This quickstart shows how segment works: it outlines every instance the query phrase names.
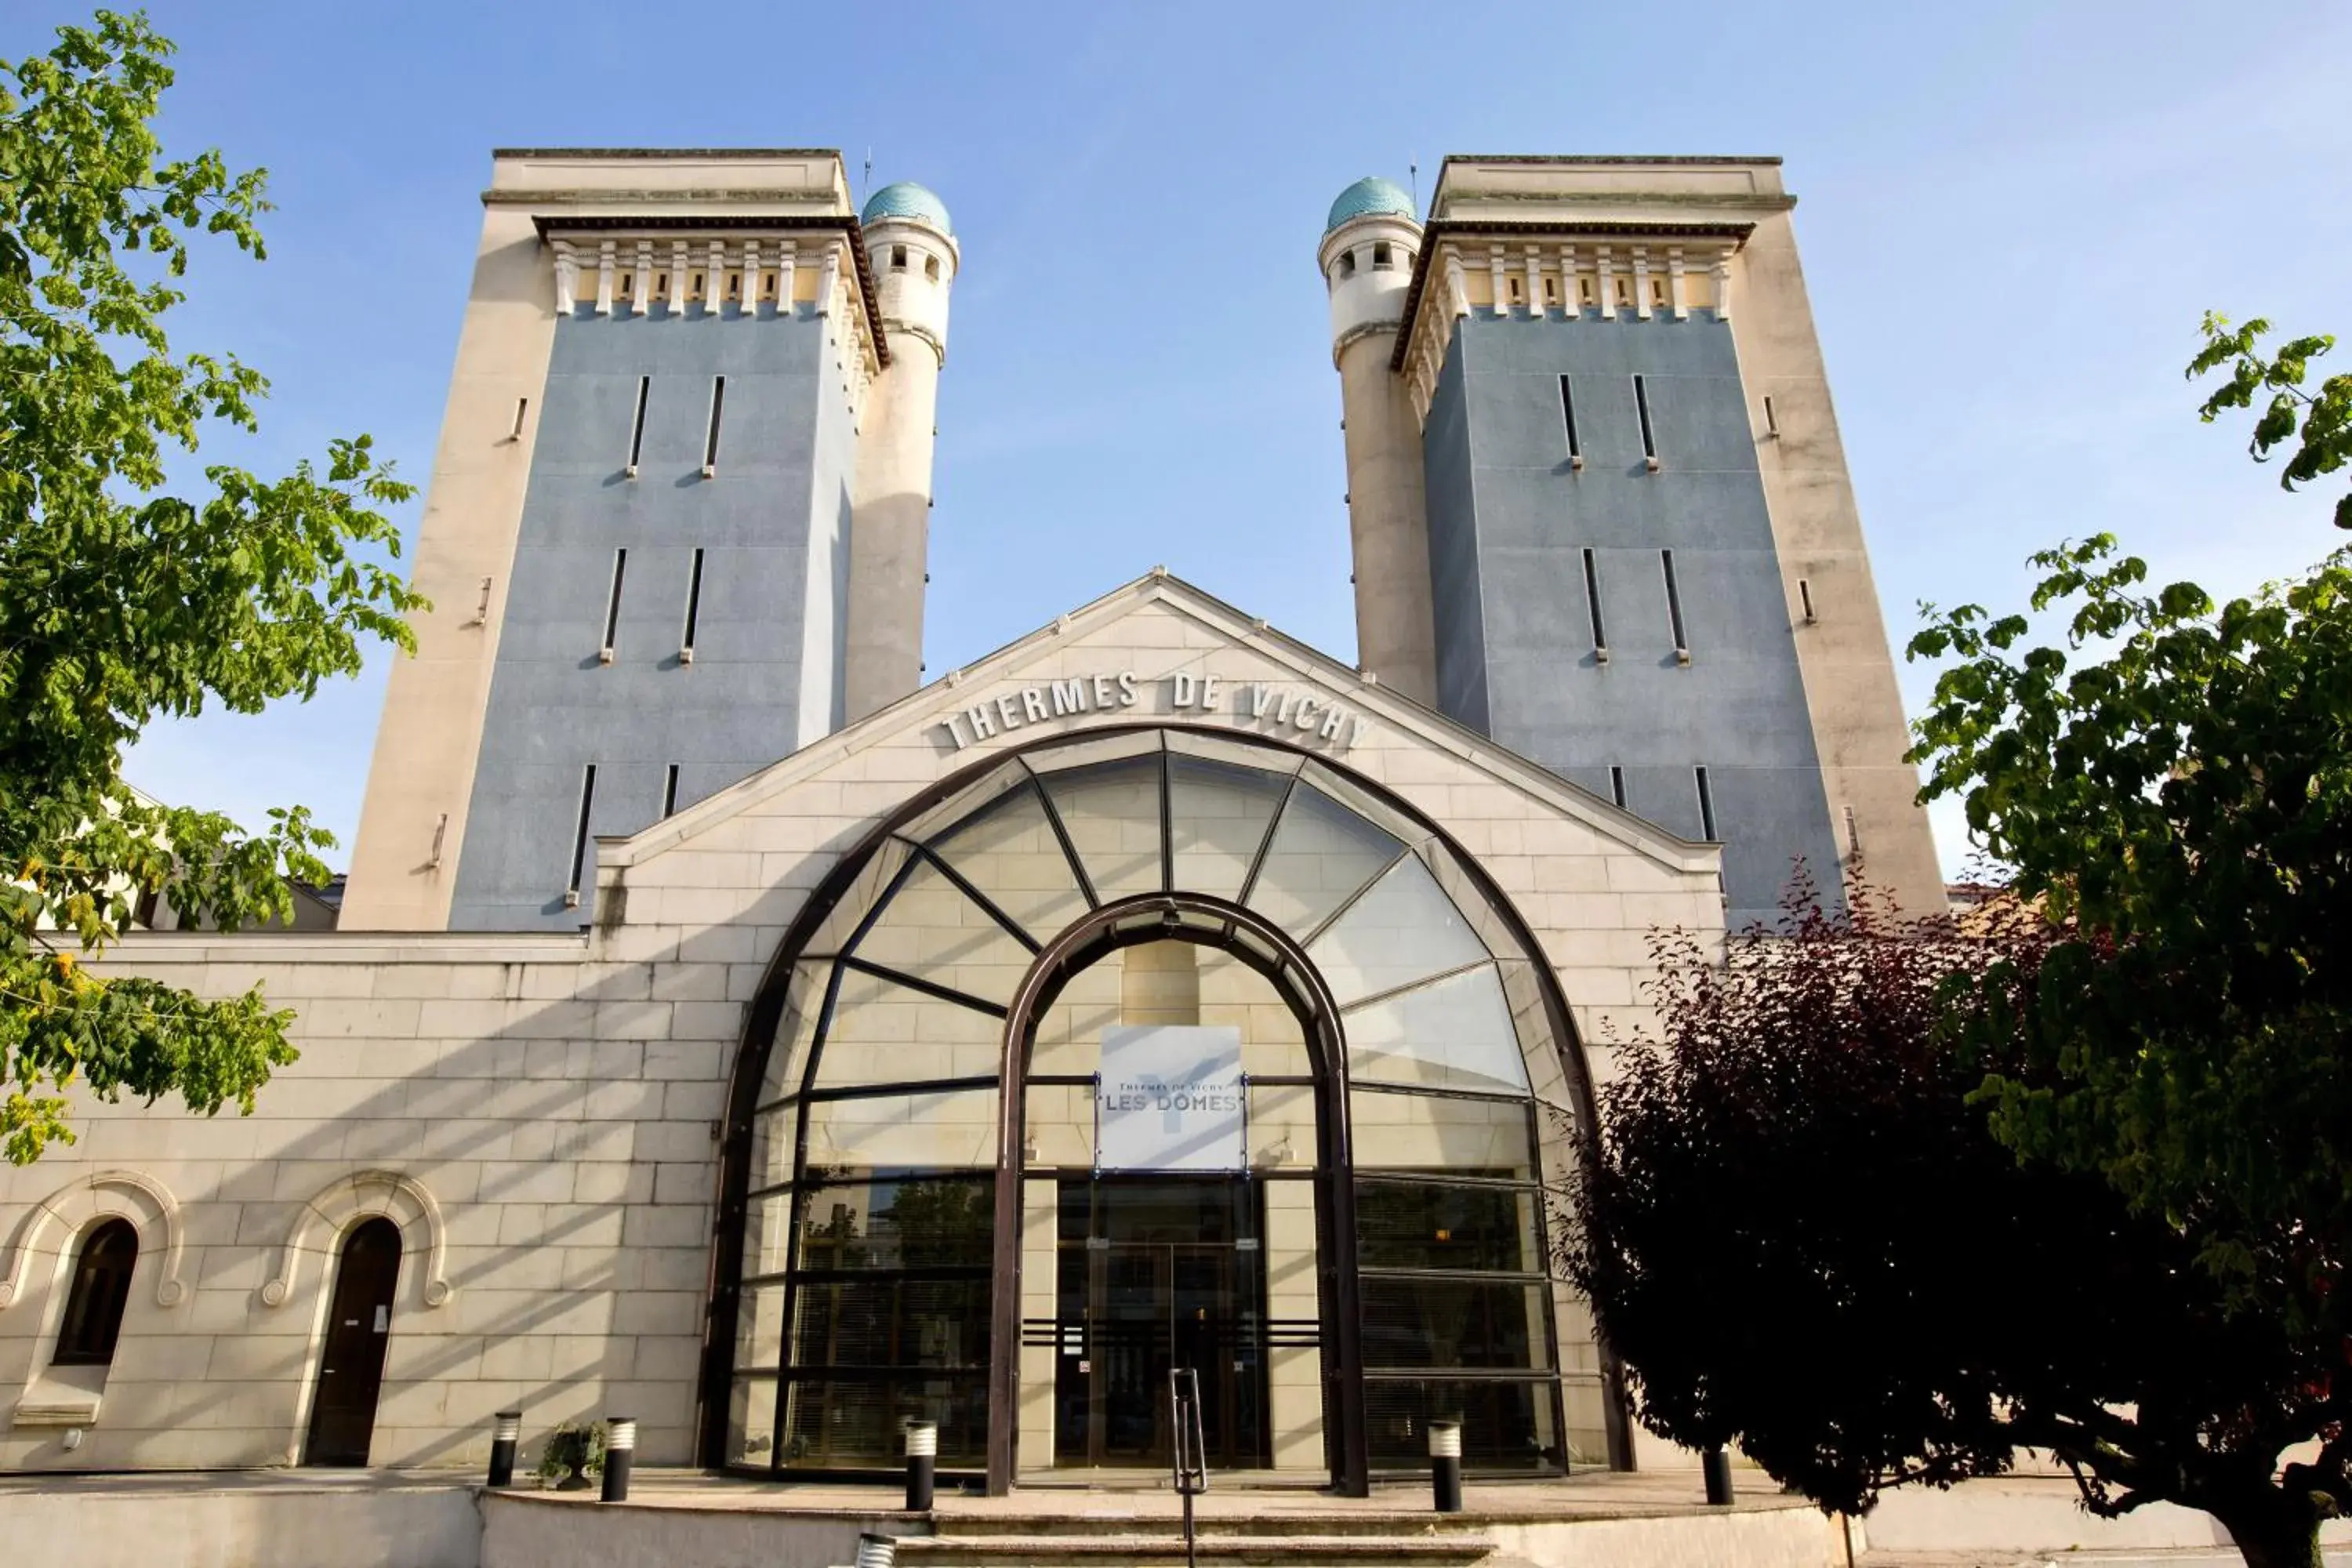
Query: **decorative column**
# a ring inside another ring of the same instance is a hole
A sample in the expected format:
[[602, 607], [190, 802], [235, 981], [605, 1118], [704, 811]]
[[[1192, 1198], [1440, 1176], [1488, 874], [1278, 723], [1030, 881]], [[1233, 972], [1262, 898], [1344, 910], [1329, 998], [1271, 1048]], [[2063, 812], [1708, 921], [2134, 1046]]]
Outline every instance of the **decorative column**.
[[1727, 322], [1730, 319], [1729, 303], [1729, 289], [1731, 270], [1729, 251], [1718, 255], [1714, 270], [1714, 281], [1716, 293], [1715, 314], [1717, 321]]
[[725, 253], [723, 242], [714, 239], [709, 246], [707, 267], [707, 282], [704, 299], [704, 313], [715, 318], [720, 314], [724, 295]]
[[1489, 246], [1489, 266], [1493, 308], [1498, 319], [1508, 319], [1508, 307], [1506, 296], [1504, 248], [1500, 244]]
[[612, 312], [614, 301], [615, 243], [608, 238], [601, 243], [599, 251], [598, 279], [594, 313], [600, 316], [609, 316]]
[[788, 318], [796, 315], [794, 297], [796, 286], [796, 243], [790, 238], [780, 243], [777, 306], [778, 314]]
[[1673, 319], [1679, 321], [1688, 319], [1688, 301], [1685, 261], [1681, 247], [1675, 246], [1668, 250], [1669, 296]]
[[574, 311], [577, 278], [577, 261], [572, 246], [569, 241], [558, 240], [552, 245], [555, 254], [556, 312], [559, 317], [570, 316]]
[[673, 320], [683, 319], [687, 299], [687, 286], [689, 266], [688, 244], [682, 240], [674, 242], [667, 304], [668, 316]]
[[1467, 317], [1470, 310], [1466, 289], [1466, 271], [1458, 252], [1449, 247], [1444, 255], [1448, 312], [1454, 318]]
[[1613, 291], [1613, 269], [1610, 247], [1603, 246], [1596, 247], [1597, 283], [1602, 320], [1608, 321], [1616, 320], [1616, 305]]
[[1638, 319], [1646, 321], [1652, 318], [1649, 263], [1645, 247], [1633, 247], [1632, 260], [1635, 309]]
[[1559, 248], [1559, 262], [1562, 282], [1563, 298], [1568, 319], [1573, 321], [1581, 318], [1581, 302], [1578, 293], [1579, 281], [1575, 248], [1573, 245], [1562, 245]]
[[642, 318], [648, 313], [651, 293], [651, 275], [653, 265], [653, 248], [650, 241], [639, 241], [634, 268], [631, 309], [633, 315]]
[[743, 320], [756, 319], [760, 267], [760, 247], [757, 239], [746, 239], [743, 255], [743, 281], [740, 310]]
[[1545, 310], [1541, 289], [1542, 276], [1541, 254], [1538, 246], [1529, 245], [1525, 247], [1525, 277], [1530, 319], [1544, 320]]

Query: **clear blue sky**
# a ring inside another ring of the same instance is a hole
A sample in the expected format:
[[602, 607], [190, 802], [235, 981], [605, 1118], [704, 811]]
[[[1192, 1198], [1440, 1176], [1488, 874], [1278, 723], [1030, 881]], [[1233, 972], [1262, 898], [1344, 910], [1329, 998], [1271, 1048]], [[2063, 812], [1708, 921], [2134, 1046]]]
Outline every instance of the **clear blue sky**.
[[[275, 379], [261, 440], [220, 451], [270, 469], [365, 429], [419, 481], [428, 474], [494, 145], [836, 145], [876, 180], [922, 180], [950, 203], [965, 251], [941, 405], [927, 660], [936, 676], [1160, 563], [1342, 658], [1353, 653], [1339, 405], [1313, 250], [1330, 196], [1362, 173], [1429, 180], [1446, 152], [1780, 153], [1800, 202], [1798, 230], [1884, 602], [1899, 646], [1922, 599], [2019, 601], [2026, 552], [2060, 537], [2112, 529], [2166, 574], [2235, 591], [2308, 563], [2334, 545], [2326, 494], [2284, 497], [2231, 432], [2199, 426], [2180, 370], [2205, 308], [2344, 334], [2352, 362], [2352, 161], [2345, 157], [2352, 7], [2290, 0], [2242, 10], [2206, 3], [1579, 6], [1223, 5], [262, 5], [238, 0], [160, 0], [153, 16], [182, 46], [166, 138], [272, 171], [268, 262], [206, 257], [177, 329], [183, 346], [231, 346]], [[255, 720], [218, 715], [152, 732], [131, 760], [132, 780], [157, 795], [258, 819], [268, 805], [300, 801], [351, 843], [387, 664]], [[0, 54], [38, 50], [66, 10], [0, 4]], [[1965, 855], [1949, 816], [1938, 820], [1948, 866]], [[1929, 679], [1905, 672], [1915, 709]]]

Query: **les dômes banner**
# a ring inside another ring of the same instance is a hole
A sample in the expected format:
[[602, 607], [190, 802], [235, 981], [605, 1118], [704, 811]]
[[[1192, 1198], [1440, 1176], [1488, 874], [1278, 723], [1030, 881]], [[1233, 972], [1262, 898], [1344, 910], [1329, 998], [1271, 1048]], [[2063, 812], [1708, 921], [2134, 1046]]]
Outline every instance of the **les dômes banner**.
[[1181, 671], [1147, 682], [1127, 670], [1024, 685], [951, 713], [940, 722], [958, 751], [1029, 725], [1139, 707], [1149, 689], [1164, 699], [1164, 707], [1146, 711], [1222, 716], [1235, 726], [1323, 744], [1341, 752], [1362, 742], [1372, 728], [1370, 719], [1307, 687], [1284, 683], [1229, 680], [1214, 675]]

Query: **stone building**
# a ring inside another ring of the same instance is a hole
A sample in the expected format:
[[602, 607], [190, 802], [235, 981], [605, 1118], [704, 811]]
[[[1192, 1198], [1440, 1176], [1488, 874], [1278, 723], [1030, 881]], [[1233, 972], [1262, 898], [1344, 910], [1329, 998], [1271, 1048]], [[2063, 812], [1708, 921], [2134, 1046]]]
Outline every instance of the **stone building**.
[[894, 1473], [906, 1420], [938, 1422], [942, 1468], [1004, 1488], [1047, 1472], [1165, 1465], [1169, 1369], [1198, 1371], [1211, 1463], [1327, 1480], [1346, 1491], [1425, 1464], [1427, 1423], [1459, 1416], [1474, 1474], [1633, 1465], [1639, 1436], [1553, 1249], [1612, 1042], [1642, 1028], [1654, 928], [1720, 932], [1797, 854], [1937, 884], [1901, 756], [1901, 719], [1772, 163], [1758, 161], [1451, 160], [1426, 226], [1376, 181], [1343, 195], [1322, 246], [1346, 407], [1363, 662], [1341, 663], [1158, 570], [962, 668], [918, 685], [932, 410], [960, 247], [936, 196], [892, 185], [855, 212], [831, 153], [501, 153], [416, 559], [431, 610], [390, 689], [340, 930], [134, 935], [110, 962], [209, 994], [263, 984], [302, 1047], [247, 1119], [84, 1105], [81, 1143], [0, 1178], [0, 1465], [13, 1469], [480, 1462], [498, 1410], [522, 1409], [529, 1442], [566, 1418], [635, 1416], [644, 1461], [807, 1475]]

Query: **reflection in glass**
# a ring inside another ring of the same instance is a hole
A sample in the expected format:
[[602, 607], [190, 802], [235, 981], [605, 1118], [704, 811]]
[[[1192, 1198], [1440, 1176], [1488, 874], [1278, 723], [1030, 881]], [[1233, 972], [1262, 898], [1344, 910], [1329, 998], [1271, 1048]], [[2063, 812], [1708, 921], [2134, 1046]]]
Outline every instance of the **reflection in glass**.
[[1387, 1092], [1360, 1087], [1350, 1094], [1350, 1116], [1358, 1168], [1479, 1174], [1530, 1182], [1534, 1177], [1527, 1102]]
[[1045, 773], [1041, 780], [1099, 900], [1104, 901], [1162, 889], [1160, 795], [1161, 759], [1156, 752]]
[[995, 1076], [1000, 1065], [1003, 1021], [995, 1016], [944, 1000], [877, 974], [844, 966], [817, 1067], [815, 1088]]
[[925, 858], [911, 866], [887, 904], [850, 951], [861, 961], [1002, 1005], [1009, 1001], [1030, 964], [1032, 952], [935, 865]]
[[1303, 781], [1293, 790], [1279, 819], [1246, 903], [1299, 940], [1307, 939], [1337, 909], [1405, 850], [1402, 842]]
[[998, 796], [975, 814], [955, 825], [929, 846], [934, 853], [985, 895], [1035, 942], [1045, 942], [1085, 912], [1087, 905], [1060, 840], [1048, 819], [1041, 794], [1022, 769], [1019, 788]]
[[1307, 951], [1341, 1005], [1486, 959], [1488, 953], [1420, 859], [1405, 855], [1333, 920]]
[[830, 1175], [868, 1169], [907, 1171], [932, 1167], [993, 1167], [997, 1095], [992, 1089], [902, 1093], [818, 1101], [809, 1105], [807, 1159], [812, 1177], [821, 1172]]
[[1364, 1005], [1343, 1015], [1351, 1080], [1452, 1089], [1524, 1091], [1528, 1087], [1526, 1066], [1503, 988], [1493, 964], [1488, 963]]
[[1175, 888], [1226, 900], [1237, 899], [1290, 780], [1251, 767], [1181, 754], [1170, 755], [1170, 816]]

